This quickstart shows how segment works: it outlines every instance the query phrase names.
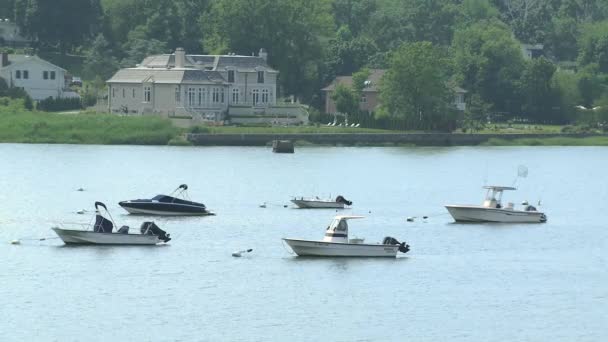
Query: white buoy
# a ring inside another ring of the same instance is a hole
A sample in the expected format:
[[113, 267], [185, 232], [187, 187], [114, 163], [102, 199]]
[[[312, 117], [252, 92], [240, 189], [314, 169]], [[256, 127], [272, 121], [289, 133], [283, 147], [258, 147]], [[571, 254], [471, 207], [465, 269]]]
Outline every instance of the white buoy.
[[85, 210], [83, 209], [81, 210], [80, 210], [75, 213], [80, 214], [81, 214], [81, 215], [85, 213]]
[[246, 250], [236, 251], [232, 253], [232, 256], [235, 257], [241, 257], [243, 253], [247, 253], [252, 252], [252, 249], [248, 249]]
[[266, 203], [264, 202], [264, 203], [258, 206], [261, 208], [266, 208]]

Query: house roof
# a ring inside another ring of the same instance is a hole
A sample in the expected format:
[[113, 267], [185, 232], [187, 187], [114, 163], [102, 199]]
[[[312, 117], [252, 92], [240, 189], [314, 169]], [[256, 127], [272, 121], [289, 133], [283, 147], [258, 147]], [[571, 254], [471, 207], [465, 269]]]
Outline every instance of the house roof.
[[9, 54], [8, 59], [10, 64], [4, 67], [0, 67], [0, 69], [10, 69], [16, 66], [22, 65], [22, 64], [30, 62], [35, 62], [47, 65], [48, 66], [57, 70], [66, 71], [66, 70], [43, 59], [37, 56], [33, 55], [34, 56], [27, 55]]
[[[380, 69], [370, 69], [370, 74], [367, 80], [370, 83], [363, 90], [363, 92], [379, 92], [379, 84], [383, 75], [385, 74], [386, 70]], [[353, 86], [353, 76], [338, 76], [326, 87], [321, 90], [326, 91], [333, 91], [339, 83], [348, 86]]]
[[194, 69], [164, 69], [142, 68], [126, 68], [117, 71], [106, 83], [137, 83], [150, 82], [160, 84], [179, 84], [183, 83], [212, 84], [225, 81], [219, 72]]
[[[264, 58], [257, 56], [227, 55], [186, 55], [184, 68], [192, 68], [206, 70], [225, 70], [233, 68], [239, 71], [257, 71], [261, 69], [270, 72], [278, 72], [269, 66]], [[164, 54], [162, 55], [155, 55], [146, 57], [139, 66], [149, 68], [175, 68], [175, 54]]]

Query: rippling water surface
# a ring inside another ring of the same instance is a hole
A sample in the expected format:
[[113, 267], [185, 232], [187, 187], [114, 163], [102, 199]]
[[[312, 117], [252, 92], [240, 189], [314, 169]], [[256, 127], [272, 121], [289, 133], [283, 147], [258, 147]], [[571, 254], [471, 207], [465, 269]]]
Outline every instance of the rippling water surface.
[[[608, 179], [608, 148], [588, 147], [440, 148], [297, 148], [295, 155], [275, 155], [267, 148], [32, 145], [0, 144], [0, 340], [7, 341], [407, 341], [599, 341], [608, 339]], [[175, 238], [166, 247], [63, 247], [59, 240], [24, 240], [21, 245], [8, 244], [13, 239], [54, 237], [50, 227], [57, 222], [89, 222], [90, 216], [75, 214], [80, 209], [91, 210], [94, 200], [105, 201], [118, 224], [138, 227], [144, 218], [129, 216], [116, 204], [120, 201], [169, 192], [182, 183], [188, 183], [192, 199], [204, 202], [218, 216], [155, 220]], [[295, 258], [281, 243], [281, 237], [319, 239], [335, 212], [282, 208], [293, 195], [344, 196], [355, 203], [346, 213], [366, 215], [367, 219], [351, 222], [350, 233], [374, 243], [389, 235], [408, 242], [412, 252], [395, 260]], [[442, 205], [481, 202], [483, 184], [511, 185], [521, 163], [529, 168], [529, 177], [518, 181], [519, 190], [505, 195], [505, 200], [541, 202], [549, 221], [539, 225], [476, 225], [454, 224]], [[232, 251], [251, 247], [255, 251], [242, 258], [231, 258]], [[405, 217], [425, 215], [430, 219], [407, 223]]]

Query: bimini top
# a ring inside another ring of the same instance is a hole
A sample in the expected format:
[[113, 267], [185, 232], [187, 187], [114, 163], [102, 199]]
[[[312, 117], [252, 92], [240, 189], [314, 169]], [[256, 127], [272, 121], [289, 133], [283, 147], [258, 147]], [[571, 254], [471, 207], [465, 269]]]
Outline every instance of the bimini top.
[[335, 216], [334, 220], [340, 220], [357, 219], [362, 219], [366, 217], [362, 216], [355, 216], [343, 215], [342, 215]]
[[495, 186], [491, 185], [489, 186], [483, 186], [484, 189], [488, 189], [500, 191], [509, 190], [516, 190], [516, 188], [515, 187], [503, 186]]

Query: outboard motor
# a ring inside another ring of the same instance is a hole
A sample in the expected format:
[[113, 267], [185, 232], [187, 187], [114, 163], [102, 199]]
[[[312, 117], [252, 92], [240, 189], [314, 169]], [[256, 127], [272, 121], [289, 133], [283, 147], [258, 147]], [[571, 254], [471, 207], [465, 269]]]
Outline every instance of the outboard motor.
[[386, 245], [399, 245], [399, 249], [398, 247], [399, 252], [406, 253], [410, 250], [410, 246], [404, 242], [401, 243], [393, 237], [388, 236], [383, 239], [383, 244]]
[[161, 240], [165, 242], [165, 243], [171, 240], [170, 235], [171, 234], [168, 234], [163, 230], [158, 227], [154, 222], [143, 222], [140, 229], [141, 234], [155, 235]]
[[341, 195], [340, 195], [336, 197], [335, 202], [340, 203], [344, 203], [344, 204], [349, 206], [352, 205], [352, 201], [350, 201], [346, 199]]

